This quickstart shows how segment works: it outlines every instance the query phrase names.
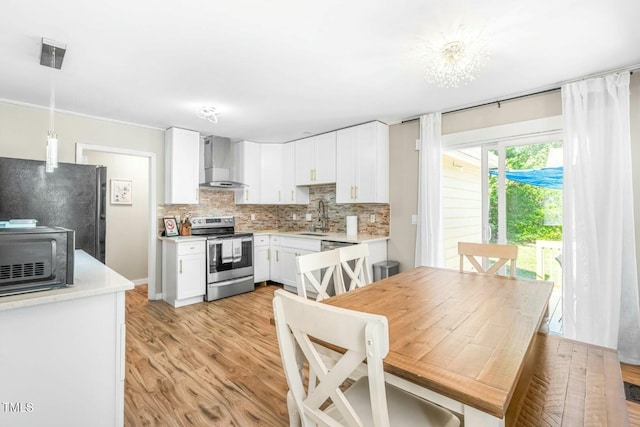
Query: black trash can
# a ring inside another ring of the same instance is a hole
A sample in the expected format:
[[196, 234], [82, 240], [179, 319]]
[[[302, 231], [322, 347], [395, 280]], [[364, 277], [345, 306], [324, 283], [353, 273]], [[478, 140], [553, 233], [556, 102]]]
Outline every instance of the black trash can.
[[378, 281], [388, 277], [399, 273], [399, 262], [397, 261], [388, 260], [388, 261], [377, 262], [372, 265], [373, 269], [373, 281]]

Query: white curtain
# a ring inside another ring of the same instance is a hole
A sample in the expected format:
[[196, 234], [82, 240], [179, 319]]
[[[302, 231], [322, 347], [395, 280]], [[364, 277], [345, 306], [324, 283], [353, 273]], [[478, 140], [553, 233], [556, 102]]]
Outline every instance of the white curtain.
[[640, 363], [640, 317], [636, 260], [630, 137], [629, 88], [629, 72], [567, 84], [562, 87], [564, 139], [563, 302], [563, 316], [564, 334], [569, 338], [617, 349], [621, 360], [631, 363]]
[[444, 247], [442, 217], [441, 194], [441, 113], [431, 113], [420, 117], [419, 171], [418, 194], [418, 202], [415, 261], [415, 266], [424, 266], [444, 267]]

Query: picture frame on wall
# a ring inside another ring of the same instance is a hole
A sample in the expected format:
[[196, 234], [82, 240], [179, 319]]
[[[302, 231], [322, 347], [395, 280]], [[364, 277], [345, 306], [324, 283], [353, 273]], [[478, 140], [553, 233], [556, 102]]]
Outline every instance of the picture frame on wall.
[[167, 217], [163, 219], [165, 230], [165, 236], [171, 237], [172, 236], [178, 236], [179, 234], [179, 230], [176, 218], [172, 217]]
[[110, 198], [111, 204], [118, 205], [132, 205], [132, 180], [128, 179], [111, 179], [111, 187]]

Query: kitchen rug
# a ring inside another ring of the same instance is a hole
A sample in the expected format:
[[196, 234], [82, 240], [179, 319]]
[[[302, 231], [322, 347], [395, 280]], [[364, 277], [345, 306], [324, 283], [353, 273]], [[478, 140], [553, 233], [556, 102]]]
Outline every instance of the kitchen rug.
[[640, 403], [640, 386], [633, 384], [629, 383], [625, 381], [624, 384], [624, 388], [625, 392], [626, 400], [633, 402]]

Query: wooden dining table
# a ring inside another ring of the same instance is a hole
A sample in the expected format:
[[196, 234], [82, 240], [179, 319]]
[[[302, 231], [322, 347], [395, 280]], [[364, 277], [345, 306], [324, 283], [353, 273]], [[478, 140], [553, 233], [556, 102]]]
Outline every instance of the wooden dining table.
[[324, 300], [327, 304], [359, 311], [383, 315], [388, 318], [390, 350], [383, 363], [387, 382], [463, 415], [466, 427], [504, 426], [506, 413], [518, 381], [533, 347], [536, 335], [544, 317], [553, 286], [551, 282], [464, 273], [455, 270], [426, 267], [418, 267], [353, 291]]

